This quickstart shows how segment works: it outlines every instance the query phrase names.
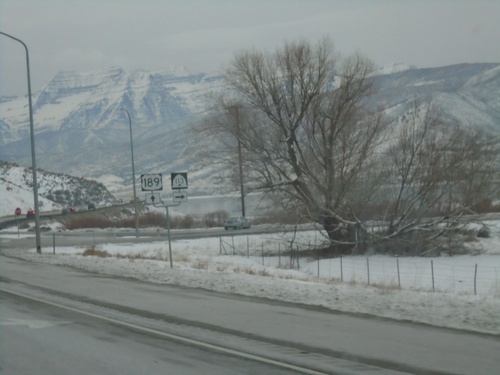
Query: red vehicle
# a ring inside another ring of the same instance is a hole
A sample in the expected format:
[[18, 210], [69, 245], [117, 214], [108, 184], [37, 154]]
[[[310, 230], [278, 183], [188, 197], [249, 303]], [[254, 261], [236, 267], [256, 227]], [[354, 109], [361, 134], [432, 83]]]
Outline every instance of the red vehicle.
[[35, 210], [28, 210], [26, 213], [26, 217], [29, 218], [34, 218], [35, 216]]

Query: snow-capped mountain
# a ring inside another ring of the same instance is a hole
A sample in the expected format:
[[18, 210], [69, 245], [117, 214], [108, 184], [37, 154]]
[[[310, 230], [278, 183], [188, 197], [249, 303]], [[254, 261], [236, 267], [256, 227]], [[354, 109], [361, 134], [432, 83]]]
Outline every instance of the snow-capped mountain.
[[[130, 114], [133, 131], [133, 138], [136, 168], [139, 174], [151, 171], [163, 172], [188, 169], [188, 165], [183, 158], [189, 143], [189, 137], [182, 125], [195, 121], [206, 110], [207, 96], [217, 85], [221, 78], [202, 74], [191, 75], [182, 70], [164, 72], [126, 71], [116, 68], [105, 71], [87, 73], [65, 72], [57, 74], [47, 86], [34, 94], [33, 105], [37, 160], [37, 166], [47, 170], [79, 176], [95, 178], [105, 174], [112, 174], [124, 178], [126, 183], [131, 181], [129, 120], [124, 109]], [[18, 163], [30, 166], [30, 143], [28, 110], [25, 97], [0, 98], [0, 159]]]
[[[189, 130], [189, 125], [199, 120], [210, 104], [210, 93], [223, 89], [221, 77], [216, 75], [192, 74], [184, 70], [164, 71], [139, 71], [127, 72], [119, 68], [113, 68], [105, 71], [83, 73], [61, 72], [41, 90], [33, 95], [34, 124], [36, 136], [37, 165], [45, 170], [96, 179], [104, 175], [113, 175], [122, 180], [124, 185], [131, 185], [131, 169], [129, 121], [124, 109], [130, 113], [132, 124], [136, 177], [143, 173], [165, 173], [190, 171], [190, 193], [217, 193], [216, 188], [211, 189], [207, 180], [215, 177], [208, 171], [199, 171], [196, 150], [203, 147], [203, 141]], [[430, 98], [451, 117], [469, 124], [483, 127], [497, 134], [500, 130], [500, 63], [464, 64], [435, 68], [418, 69], [410, 65], [396, 64], [379, 69], [375, 76], [378, 93], [371, 104], [376, 108], [383, 108], [389, 123], [397, 123], [417, 98]], [[27, 166], [31, 164], [28, 107], [26, 97], [0, 97], [0, 159]]]

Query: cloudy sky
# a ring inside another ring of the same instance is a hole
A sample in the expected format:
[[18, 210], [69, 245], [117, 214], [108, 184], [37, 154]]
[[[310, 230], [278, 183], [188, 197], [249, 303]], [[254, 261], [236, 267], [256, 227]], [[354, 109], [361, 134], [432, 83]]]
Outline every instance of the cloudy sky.
[[[330, 36], [343, 56], [358, 50], [370, 57], [380, 66], [396, 63], [427, 67], [476, 62], [500, 62], [500, 1], [495, 0], [48, 0], [0, 0], [0, 31], [10, 34], [24, 41], [29, 49], [32, 89], [36, 91], [45, 85], [60, 71], [86, 71], [106, 69], [116, 65], [127, 70], [161, 70], [183, 65], [192, 72], [216, 72], [229, 63], [235, 52], [251, 48], [272, 51], [286, 40], [306, 39], [314, 42], [324, 36]], [[0, 95], [18, 95], [27, 93], [25, 53], [20, 44], [0, 34]]]

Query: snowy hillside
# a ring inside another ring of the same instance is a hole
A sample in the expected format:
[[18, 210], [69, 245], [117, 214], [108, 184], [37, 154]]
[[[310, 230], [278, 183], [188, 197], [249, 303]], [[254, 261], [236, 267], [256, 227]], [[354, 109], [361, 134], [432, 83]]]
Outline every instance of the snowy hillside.
[[[82, 207], [90, 203], [97, 205], [102, 205], [113, 202], [114, 198], [103, 185], [97, 182], [75, 177], [38, 170], [37, 175], [39, 202], [41, 212], [56, 210], [69, 206]], [[20, 207], [23, 213], [30, 209], [34, 209], [33, 184], [33, 178], [31, 169], [0, 161], [0, 195], [1, 199], [0, 208], [0, 216], [8, 216], [13, 215], [16, 208]]]

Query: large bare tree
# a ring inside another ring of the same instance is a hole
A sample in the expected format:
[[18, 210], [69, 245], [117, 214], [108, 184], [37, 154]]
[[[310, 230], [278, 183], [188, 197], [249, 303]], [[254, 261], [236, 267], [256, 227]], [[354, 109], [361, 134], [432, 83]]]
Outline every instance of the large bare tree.
[[[281, 207], [303, 215], [323, 226], [333, 248], [366, 250], [370, 246], [381, 246], [395, 239], [422, 241], [421, 250], [443, 234], [443, 225], [450, 227], [458, 215], [482, 197], [491, 196], [498, 166], [498, 141], [488, 137], [473, 128], [450, 122], [443, 113], [428, 102], [423, 104], [416, 102], [400, 126], [390, 127], [383, 121], [381, 109], [370, 107], [371, 97], [376, 94], [372, 62], [358, 53], [346, 58], [340, 58], [329, 38], [314, 44], [303, 41], [286, 43], [272, 54], [249, 49], [236, 55], [224, 74], [226, 89], [215, 101], [214, 111], [205, 123], [206, 127], [223, 147], [228, 164], [239, 168], [242, 193], [257, 190], [270, 193]], [[383, 230], [375, 231], [367, 221], [379, 218]], [[443, 213], [447, 212], [430, 221], [429, 216]]]
[[[233, 123], [232, 135], [236, 136], [252, 164], [252, 170], [248, 177], [248, 182], [253, 188], [271, 192], [279, 199], [282, 205], [296, 210], [322, 224], [333, 243], [354, 243], [355, 213], [352, 208], [369, 198], [373, 175], [367, 174], [368, 166], [375, 161], [374, 153], [381, 140], [383, 129], [380, 115], [369, 110], [366, 103], [374, 88], [371, 76], [374, 67], [370, 60], [358, 54], [342, 59], [337, 54], [331, 41], [324, 39], [313, 45], [304, 41], [286, 43], [274, 53], [268, 54], [257, 51], [245, 51], [236, 56], [223, 77], [230, 88], [231, 104], [224, 107], [227, 114], [238, 102], [238, 107], [245, 110], [246, 126], [241, 126], [242, 121]], [[359, 188], [363, 179], [363, 189]]]

